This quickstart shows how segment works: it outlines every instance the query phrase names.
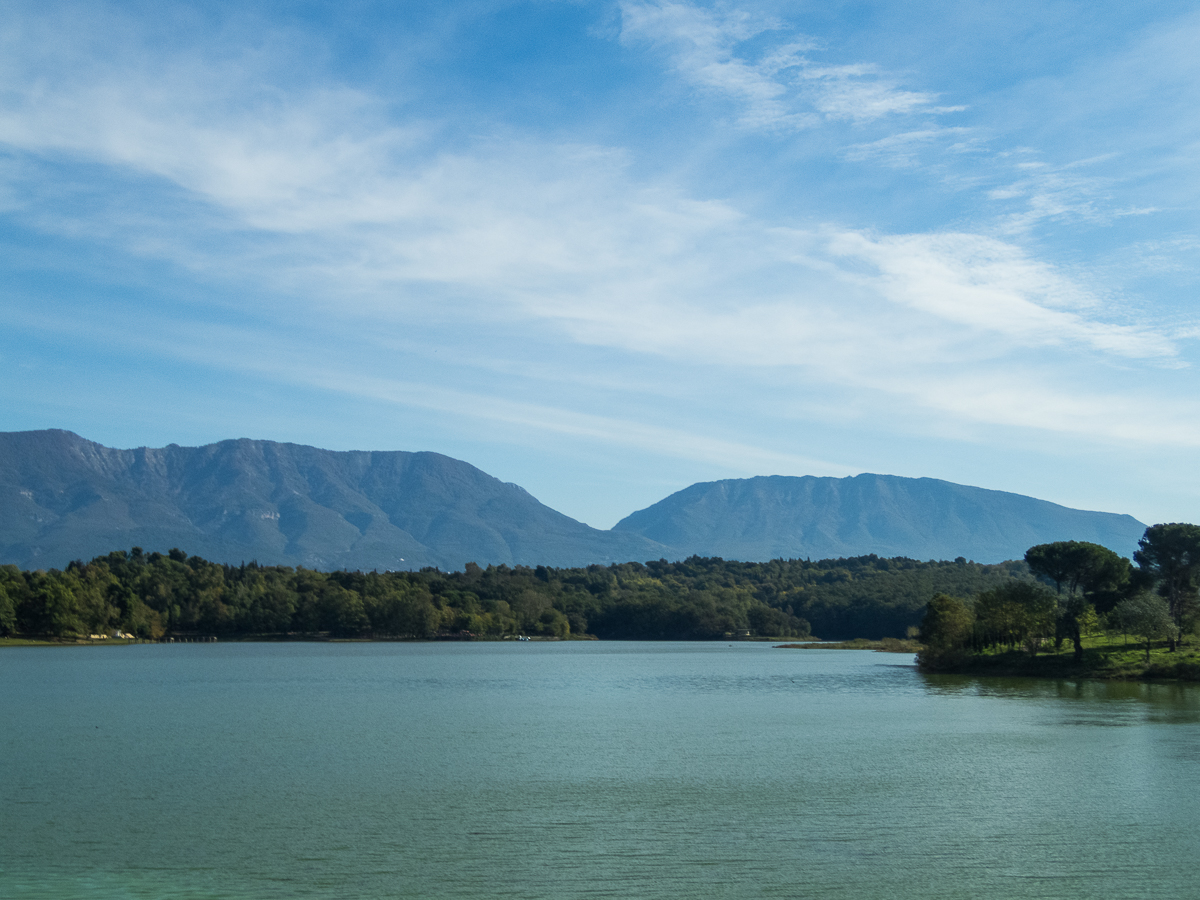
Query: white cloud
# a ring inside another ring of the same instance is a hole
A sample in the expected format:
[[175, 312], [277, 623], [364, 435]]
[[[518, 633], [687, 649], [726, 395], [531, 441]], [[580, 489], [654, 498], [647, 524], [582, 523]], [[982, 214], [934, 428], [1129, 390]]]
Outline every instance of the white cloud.
[[896, 80], [873, 64], [821, 65], [805, 55], [817, 49], [813, 40], [788, 41], [755, 59], [739, 53], [740, 44], [767, 32], [784, 30], [775, 20], [757, 19], [741, 9], [708, 9], [680, 2], [622, 2], [622, 39], [628, 43], [646, 42], [667, 52], [673, 68], [684, 80], [697, 88], [732, 98], [741, 108], [739, 123], [748, 128], [787, 129], [811, 127], [826, 119], [866, 122], [890, 116], [947, 113], [964, 107], [936, 106], [937, 94], [902, 89]]
[[816, 66], [802, 60], [799, 64], [798, 78], [814, 85], [812, 101], [816, 108], [831, 118], [868, 121], [891, 115], [901, 115], [915, 113], [944, 113], [962, 111], [964, 106], [932, 106], [937, 95], [904, 90], [873, 65]]
[[797, 65], [797, 53], [807, 45], [792, 45], [756, 64], [740, 58], [734, 53], [736, 44], [779, 26], [769, 21], [756, 21], [741, 11], [719, 13], [680, 3], [645, 4], [622, 3], [622, 39], [627, 42], [647, 41], [663, 48], [671, 55], [672, 65], [683, 78], [695, 86], [734, 98], [742, 106], [741, 123], [750, 127], [803, 127], [817, 122], [818, 118], [808, 111], [793, 111], [787, 97], [788, 88], [776, 78], [780, 71]]
[[846, 158], [855, 161], [878, 160], [893, 168], [906, 168], [918, 165], [921, 155], [931, 147], [950, 141], [949, 149], [955, 152], [965, 152], [977, 148], [976, 142], [970, 137], [972, 130], [962, 127], [932, 127], [889, 135], [875, 141], [853, 145], [845, 152]]
[[1020, 347], [1082, 345], [1104, 352], [1132, 358], [1173, 357], [1178, 351], [1168, 338], [1147, 327], [1105, 323], [1068, 309], [1089, 310], [1100, 302], [1048, 265], [1028, 259], [1019, 249], [996, 239], [975, 234], [894, 235], [874, 239], [861, 234], [847, 233], [835, 236], [831, 242], [832, 253], [870, 263], [874, 270], [869, 278], [888, 299], [968, 328], [999, 334]]
[[362, 368], [360, 360], [340, 359], [326, 348], [310, 346], [298, 354], [296, 344], [286, 336], [275, 333], [210, 325], [202, 326], [150, 319], [134, 330], [121, 323], [98, 324], [44, 315], [25, 319], [17, 312], [0, 313], [0, 319], [5, 325], [70, 336], [77, 340], [102, 339], [108, 344], [122, 346], [144, 358], [148, 354], [204, 365], [220, 364], [223, 368], [301, 387], [400, 406], [448, 414], [483, 426], [505, 426], [524, 432], [580, 438], [606, 446], [628, 448], [665, 457], [705, 463], [748, 474], [779, 470], [838, 476], [856, 474], [848, 466], [715, 436], [697, 428], [692, 430], [509, 398], [485, 389], [465, 390], [432, 383], [371, 374]]
[[[880, 235], [840, 227], [780, 228], [720, 201], [694, 199], [675, 187], [631, 178], [621, 153], [606, 148], [493, 138], [449, 152], [427, 139], [435, 125], [417, 120], [396, 125], [369, 94], [336, 88], [263, 90], [261, 63], [208, 59], [201, 54], [135, 55], [76, 69], [57, 69], [45, 46], [8, 40], [0, 109], [0, 140], [16, 151], [41, 160], [77, 160], [162, 183], [187, 195], [168, 217], [152, 215], [160, 191], [119, 198], [136, 213], [123, 219], [89, 214], [64, 199], [25, 212], [44, 229], [67, 228], [130, 252], [160, 255], [235, 285], [246, 308], [264, 311], [285, 291], [292, 317], [337, 315], [376, 333], [451, 316], [468, 322], [515, 318], [577, 342], [697, 365], [717, 365], [751, 381], [769, 368], [788, 386], [829, 385], [871, 391], [885, 404], [896, 397], [927, 413], [1111, 439], [1111, 424], [1094, 412], [1104, 403], [1143, 408], [1154, 427], [1138, 431], [1140, 440], [1194, 441], [1195, 431], [1143, 397], [1112, 400], [1071, 386], [1076, 374], [1056, 356], [1071, 354], [1080, 370], [1139, 360], [1170, 362], [1179, 354], [1168, 333], [1112, 321], [1105, 304], [1062, 272], [1003, 240], [969, 232]], [[626, 39], [652, 40], [670, 48], [676, 66], [688, 79], [739, 98], [749, 123], [797, 126], [805, 116], [873, 117], [932, 109], [932, 96], [901, 91], [870, 67], [816, 67], [794, 45], [752, 63], [735, 55], [738, 43], [775, 25], [677, 4], [627, 4]], [[663, 446], [684, 440], [684, 433], [471, 397], [464, 400], [362, 375], [360, 389], [414, 405], [435, 394], [445, 410], [491, 407], [512, 422], [552, 421], [576, 433]], [[1013, 358], [1053, 352], [1042, 386], [1014, 386]], [[704, 459], [729, 458], [748, 449], [730, 444], [703, 450]], [[6, 177], [25, 180], [31, 171], [17, 168]], [[225, 232], [211, 228], [213, 214], [221, 216]]]

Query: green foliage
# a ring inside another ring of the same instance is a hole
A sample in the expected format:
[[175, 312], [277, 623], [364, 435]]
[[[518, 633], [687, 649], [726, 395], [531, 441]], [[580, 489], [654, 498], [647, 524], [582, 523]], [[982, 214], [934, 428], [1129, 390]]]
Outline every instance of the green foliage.
[[1077, 541], [1061, 541], [1033, 546], [1026, 552], [1025, 560], [1032, 572], [1053, 582], [1058, 593], [1062, 594], [1065, 586], [1067, 596], [1086, 595], [1104, 609], [1110, 608], [1120, 597], [1122, 589], [1129, 583], [1132, 570], [1129, 560], [1102, 545]]
[[[811, 621], [816, 632], [824, 637], [904, 637], [910, 626], [919, 624], [927, 601], [937, 593], [966, 597], [1014, 580], [1027, 580], [1032, 577], [1021, 561], [992, 565], [861, 557], [837, 561], [819, 578], [804, 584], [802, 594], [791, 594], [797, 613]], [[819, 572], [807, 571], [809, 578]], [[828, 561], [814, 566], [830, 566]]]
[[971, 636], [974, 620], [973, 612], [961, 599], [944, 594], [936, 594], [928, 604], [920, 628], [920, 640], [926, 647], [937, 650], [963, 647]]
[[13, 566], [0, 569], [0, 628], [10, 633], [68, 638], [123, 629], [144, 638], [193, 634], [275, 634], [396, 637], [478, 636], [493, 637], [527, 634], [560, 639], [591, 633], [604, 637], [692, 639], [719, 638], [734, 632], [805, 638], [810, 634], [808, 623], [790, 612], [769, 606], [722, 561], [693, 560], [686, 564], [627, 564], [568, 569], [468, 565], [463, 572], [320, 572], [301, 568], [219, 565], [174, 549], [165, 555], [132, 548], [57, 570], [22, 573]]
[[3, 583], [0, 583], [0, 636], [7, 636], [13, 634], [16, 630], [16, 608]]
[[1087, 641], [1083, 660], [1076, 661], [1072, 652], [1055, 652], [1052, 647], [1032, 657], [1023, 650], [988, 650], [968, 652], [956, 663], [941, 670], [974, 675], [1015, 676], [1061, 679], [1097, 678], [1126, 680], [1167, 678], [1185, 680], [1200, 680], [1200, 655], [1190, 650], [1169, 651], [1165, 640], [1152, 640], [1148, 663], [1145, 644], [1130, 645], [1119, 636], [1095, 635]]
[[[997, 608], [980, 617], [979, 641], [1009, 642], [1045, 632], [1039, 611], [1008, 609], [1038, 595], [1034, 578], [1024, 561], [985, 566], [964, 560], [942, 562], [868, 556], [830, 560], [776, 560], [760, 563], [697, 557], [572, 568], [467, 565], [462, 572], [321, 572], [299, 567], [217, 564], [174, 548], [165, 554], [135, 548], [72, 564], [64, 571], [21, 572], [14, 567], [0, 567], [0, 586], [12, 607], [15, 634], [66, 636], [123, 630], [148, 639], [168, 635], [325, 635], [346, 637], [413, 638], [478, 636], [496, 638], [524, 634], [558, 638], [591, 635], [606, 639], [719, 639], [731, 634], [808, 639], [814, 629], [825, 638], [903, 639], [921, 620], [931, 596], [968, 597], [1024, 585], [1025, 594], [995, 594]], [[4, 607], [0, 599], [0, 629], [5, 628]]]
[[[973, 603], [973, 637], [962, 638], [963, 606], [949, 597], [935, 597], [929, 605], [921, 634], [927, 645], [917, 659], [924, 668], [983, 674], [1020, 674], [1052, 677], [1173, 678], [1200, 679], [1200, 659], [1179, 650], [1179, 637], [1195, 625], [1197, 580], [1200, 575], [1200, 526], [1176, 523], [1148, 527], [1135, 555], [1139, 569], [1106, 548], [1085, 542], [1065, 541], [1031, 547], [1025, 558], [1031, 571], [1055, 585], [1056, 595], [1019, 582], [979, 593]], [[1144, 661], [1131, 660], [1128, 646], [1114, 646], [1111, 637], [1096, 637], [1104, 620], [1110, 630], [1136, 635], [1145, 641]], [[1052, 619], [1056, 641], [1054, 652], [1035, 657], [1037, 646], [1048, 633]], [[1151, 662], [1153, 643], [1167, 638], [1166, 658]], [[1069, 662], [1058, 653], [1066, 637], [1073, 639], [1073, 654]], [[1023, 656], [1013, 650], [1021, 643], [1029, 653]], [[1083, 636], [1089, 636], [1091, 648], [1084, 648]]]
[[1146, 661], [1149, 662], [1151, 645], [1152, 640], [1170, 637], [1175, 626], [1169, 605], [1163, 598], [1150, 593], [1142, 593], [1116, 604], [1110, 615], [1111, 621], [1122, 631], [1143, 638], [1146, 643]]
[[86, 601], [78, 602], [72, 591], [73, 586], [67, 579], [43, 578], [38, 579], [33, 601], [34, 607], [44, 624], [44, 631], [56, 637], [72, 636], [87, 632], [79, 614], [86, 610]]
[[1130, 583], [1132, 568], [1128, 560], [1105, 547], [1089, 542], [1062, 541], [1032, 546], [1024, 557], [1032, 572], [1054, 583], [1060, 598], [1057, 637], [1072, 639], [1076, 661], [1081, 660], [1083, 651], [1082, 634], [1096, 619], [1095, 604], [1107, 610], [1122, 597]]
[[1043, 640], [1055, 634], [1058, 606], [1056, 596], [1038, 584], [1015, 581], [978, 594], [974, 604], [976, 644], [985, 647], [1005, 645], [1011, 648], [1022, 646], [1033, 656]]
[[1169, 523], [1150, 526], [1139, 543], [1139, 549], [1135, 551], [1134, 558], [1149, 580], [1157, 584], [1160, 593], [1166, 600], [1176, 628], [1170, 639], [1173, 650], [1177, 639], [1196, 615], [1197, 603], [1196, 577], [1200, 574], [1200, 526], [1183, 523]]
[[920, 629], [920, 640], [925, 647], [918, 656], [919, 663], [923, 668], [934, 670], [955, 665], [961, 660], [974, 629], [974, 614], [963, 600], [939, 592], [928, 602]]

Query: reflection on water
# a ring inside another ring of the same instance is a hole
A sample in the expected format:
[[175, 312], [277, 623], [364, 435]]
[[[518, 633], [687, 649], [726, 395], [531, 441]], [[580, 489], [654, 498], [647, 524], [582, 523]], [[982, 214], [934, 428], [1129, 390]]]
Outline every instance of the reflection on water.
[[1172, 682], [1103, 681], [1083, 679], [1044, 679], [1013, 677], [986, 677], [917, 673], [927, 691], [936, 696], [965, 696], [996, 698], [1026, 703], [1053, 702], [1055, 711], [1061, 721], [1106, 726], [1118, 726], [1144, 722], [1191, 724], [1200, 723], [1200, 685]]
[[0, 654], [0, 892], [11, 898], [592, 898], [1096, 898], [1192, 896], [1190, 860], [1200, 820], [1200, 690], [1192, 686], [922, 675], [904, 657], [858, 651], [786, 652], [755, 644], [520, 644], [191, 645], [7, 650]]

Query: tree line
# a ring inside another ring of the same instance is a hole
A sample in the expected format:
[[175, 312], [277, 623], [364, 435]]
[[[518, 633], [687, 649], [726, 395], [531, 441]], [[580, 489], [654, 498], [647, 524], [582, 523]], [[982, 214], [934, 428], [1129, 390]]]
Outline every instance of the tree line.
[[1135, 635], [1145, 641], [1148, 661], [1152, 641], [1165, 640], [1172, 653], [1200, 622], [1200, 526], [1184, 523], [1150, 525], [1140, 540], [1132, 562], [1103, 546], [1088, 542], [1062, 541], [1032, 546], [1025, 554], [1025, 563], [1041, 583], [1015, 581], [979, 592], [969, 599], [941, 591], [928, 603], [919, 634], [924, 648], [917, 658], [922, 667], [931, 670], [960, 668], [978, 654], [1000, 649], [1022, 649], [1032, 657], [1051, 644], [1057, 650], [1070, 641], [1076, 663], [1083, 660], [1083, 636], [1102, 630]]
[[693, 557], [680, 562], [656, 561], [570, 568], [466, 565], [463, 571], [325, 572], [297, 567], [218, 564], [173, 548], [165, 554], [135, 547], [55, 570], [20, 571], [16, 566], [0, 566], [0, 634], [67, 638], [122, 631], [148, 640], [181, 635], [328, 635], [348, 637], [498, 637], [521, 634], [561, 638], [590, 635], [605, 639], [719, 639], [728, 635], [806, 638], [815, 630], [823, 637], [902, 637], [920, 621], [927, 599], [936, 592], [964, 595], [1032, 577], [1022, 561], [987, 566], [961, 559], [944, 562], [870, 556], [829, 560], [776, 560], [760, 563]]

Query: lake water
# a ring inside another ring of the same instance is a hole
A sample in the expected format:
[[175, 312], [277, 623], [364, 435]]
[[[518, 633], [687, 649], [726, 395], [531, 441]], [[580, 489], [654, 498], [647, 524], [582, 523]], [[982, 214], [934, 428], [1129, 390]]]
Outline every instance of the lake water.
[[1196, 848], [1200, 845], [1200, 689], [1193, 687], [960, 678], [918, 674], [907, 656], [851, 651], [787, 651], [756, 643], [530, 643], [453, 644], [209, 644], [0, 650], [0, 894], [7, 898], [736, 898], [1181, 898], [1197, 896]]

